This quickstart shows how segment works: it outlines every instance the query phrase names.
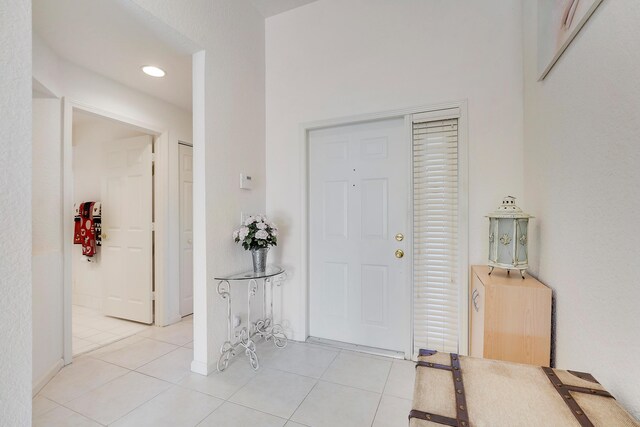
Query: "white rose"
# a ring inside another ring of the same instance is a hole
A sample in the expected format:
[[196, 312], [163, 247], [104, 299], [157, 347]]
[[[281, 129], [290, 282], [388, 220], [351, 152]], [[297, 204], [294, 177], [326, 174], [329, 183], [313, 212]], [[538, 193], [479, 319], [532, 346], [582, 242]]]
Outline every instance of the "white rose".
[[252, 216], [249, 216], [245, 221], [244, 225], [247, 226], [257, 221], [256, 217]]
[[274, 230], [278, 230], [278, 229], [275, 223], [272, 222], [268, 224], [270, 228], [272, 228]]
[[239, 230], [235, 230], [233, 233], [233, 239], [235, 240], [239, 238]]
[[255, 234], [255, 238], [258, 239], [263, 240], [268, 238], [269, 236], [266, 230], [258, 230]]
[[258, 222], [256, 226], [257, 226], [258, 229], [263, 230], [267, 228], [267, 224], [266, 224], [263, 222]]
[[239, 233], [239, 238], [241, 241], [245, 239], [249, 233], [249, 228], [245, 226], [244, 226], [240, 228]]
[[277, 237], [278, 235], [278, 231], [277, 229], [273, 229], [272, 227], [271, 234], [273, 237]]

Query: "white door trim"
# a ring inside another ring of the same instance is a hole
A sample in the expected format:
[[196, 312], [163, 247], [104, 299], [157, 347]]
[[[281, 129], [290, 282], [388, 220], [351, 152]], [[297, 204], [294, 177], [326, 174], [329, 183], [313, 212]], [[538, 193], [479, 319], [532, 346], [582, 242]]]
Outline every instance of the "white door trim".
[[[459, 292], [460, 308], [459, 354], [468, 354], [468, 291], [469, 270], [468, 259], [468, 144], [467, 128], [468, 124], [467, 99], [454, 102], [378, 112], [304, 123], [299, 125], [299, 138], [301, 142], [300, 159], [301, 183], [301, 208], [300, 223], [302, 227], [301, 239], [302, 247], [301, 275], [303, 283], [299, 297], [300, 305], [303, 309], [299, 323], [304, 334], [299, 334], [293, 338], [301, 342], [309, 338], [309, 246], [310, 242], [309, 231], [309, 131], [317, 129], [401, 117], [405, 119], [406, 140], [408, 145], [412, 142], [411, 127], [411, 115], [455, 108], [460, 108], [458, 144], [459, 170], [459, 208], [460, 288]], [[405, 358], [411, 359], [413, 352], [413, 285], [406, 290], [410, 293], [411, 308], [411, 324], [406, 326], [411, 329], [410, 338], [405, 347]], [[408, 261], [413, 264], [413, 198], [411, 194], [409, 213], [410, 217], [407, 235], [412, 238], [406, 247], [411, 248]], [[408, 185], [412, 185], [412, 163], [408, 168]]]
[[169, 250], [167, 246], [168, 234], [168, 219], [165, 210], [168, 198], [168, 162], [169, 144], [168, 131], [127, 117], [67, 98], [63, 96], [62, 151], [63, 249], [63, 351], [64, 364], [72, 363], [72, 252], [73, 218], [74, 214], [73, 205], [73, 162], [72, 130], [73, 111], [78, 110], [93, 114], [131, 126], [155, 137], [154, 146], [155, 159], [154, 194], [155, 229], [154, 258], [160, 262], [154, 262], [155, 304], [155, 324], [166, 324], [169, 291], [165, 271], [169, 254]]

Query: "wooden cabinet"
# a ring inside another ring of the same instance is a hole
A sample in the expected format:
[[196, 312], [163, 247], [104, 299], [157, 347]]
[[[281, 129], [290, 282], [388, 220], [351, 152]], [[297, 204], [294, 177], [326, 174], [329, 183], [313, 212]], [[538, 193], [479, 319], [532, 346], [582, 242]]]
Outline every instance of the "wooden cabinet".
[[495, 269], [490, 276], [488, 266], [472, 266], [469, 295], [470, 325], [470, 356], [546, 366], [550, 365], [550, 347], [552, 290], [527, 274], [523, 280], [516, 270], [509, 276], [505, 270]]

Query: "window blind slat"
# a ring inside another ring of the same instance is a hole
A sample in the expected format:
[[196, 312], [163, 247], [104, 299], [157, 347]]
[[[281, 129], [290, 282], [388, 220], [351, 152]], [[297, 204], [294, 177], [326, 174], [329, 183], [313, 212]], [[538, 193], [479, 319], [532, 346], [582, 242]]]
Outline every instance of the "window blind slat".
[[459, 313], [458, 294], [460, 280], [458, 273], [458, 119], [449, 119], [413, 123], [414, 235], [414, 351], [425, 348], [446, 352], [458, 352], [458, 317]]

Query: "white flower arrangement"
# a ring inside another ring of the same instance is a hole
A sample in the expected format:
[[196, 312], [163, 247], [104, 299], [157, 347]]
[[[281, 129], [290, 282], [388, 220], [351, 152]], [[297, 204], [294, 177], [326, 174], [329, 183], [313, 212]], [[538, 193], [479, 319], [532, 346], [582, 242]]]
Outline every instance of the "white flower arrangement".
[[262, 215], [249, 216], [240, 227], [233, 232], [233, 237], [234, 241], [241, 244], [245, 250], [253, 250], [277, 245], [278, 230], [275, 224], [267, 221], [266, 217]]

